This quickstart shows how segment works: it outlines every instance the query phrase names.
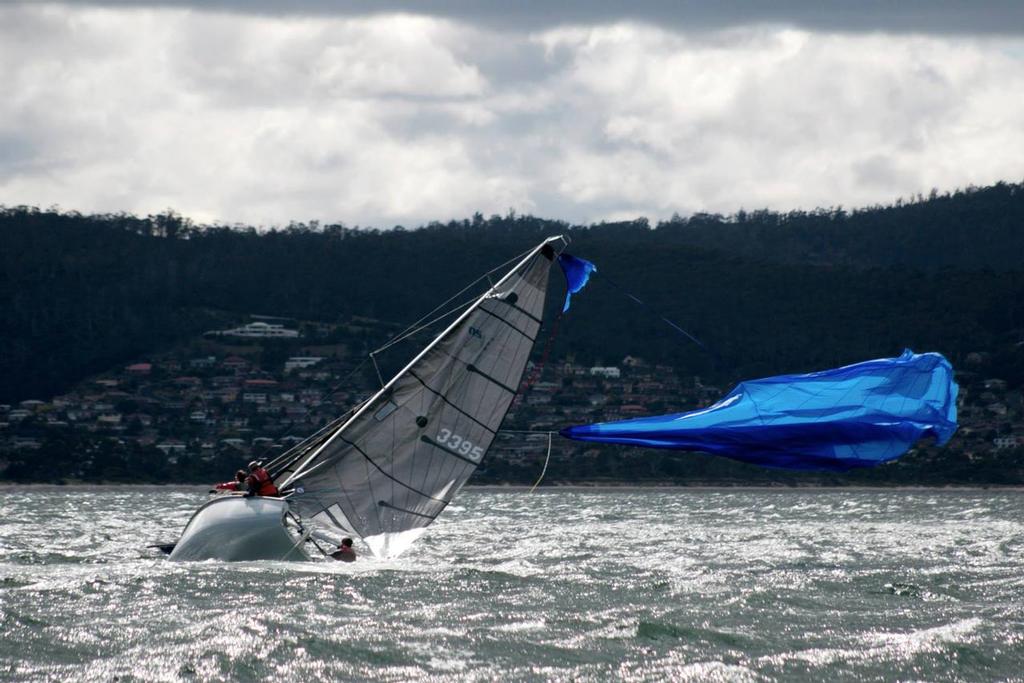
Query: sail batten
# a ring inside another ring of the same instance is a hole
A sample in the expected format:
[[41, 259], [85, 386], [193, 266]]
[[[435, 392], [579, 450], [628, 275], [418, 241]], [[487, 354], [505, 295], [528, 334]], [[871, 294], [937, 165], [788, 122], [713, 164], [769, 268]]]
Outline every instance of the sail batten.
[[532, 251], [466, 310], [334, 432], [319, 442], [283, 484], [293, 508], [304, 518], [365, 538], [375, 554], [396, 554], [419, 536], [412, 531], [426, 527], [443, 511], [483, 459], [509, 409], [540, 330], [549, 273], [554, 256], [564, 245], [563, 238], [550, 238]]
[[446, 396], [436, 391], [416, 375], [410, 371], [410, 375], [419, 382], [424, 388], [432, 393], [462, 415], [466, 417], [493, 434], [497, 434], [497, 430], [490, 427], [477, 419], [469, 413], [464, 411], [455, 404], [448, 400]]

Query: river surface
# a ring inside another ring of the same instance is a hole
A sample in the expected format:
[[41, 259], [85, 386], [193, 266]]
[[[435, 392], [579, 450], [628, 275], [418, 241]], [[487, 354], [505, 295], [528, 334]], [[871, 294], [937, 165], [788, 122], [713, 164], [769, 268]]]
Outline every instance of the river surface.
[[465, 491], [406, 556], [394, 561], [172, 564], [144, 546], [175, 538], [205, 494], [197, 488], [0, 488], [0, 680], [438, 680], [750, 680], [1024, 680], [1024, 491], [761, 490], [627, 490]]

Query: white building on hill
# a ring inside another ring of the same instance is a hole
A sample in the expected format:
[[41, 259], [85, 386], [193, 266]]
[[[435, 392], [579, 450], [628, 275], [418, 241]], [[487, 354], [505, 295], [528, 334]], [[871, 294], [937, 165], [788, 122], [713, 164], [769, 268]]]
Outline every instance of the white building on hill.
[[208, 335], [225, 336], [248, 338], [296, 338], [300, 336], [297, 330], [288, 329], [280, 324], [274, 324], [258, 321], [239, 327], [226, 330], [214, 331], [207, 332]]
[[284, 367], [285, 371], [289, 372], [293, 370], [307, 368], [317, 364], [323, 360], [323, 357], [311, 356], [295, 356], [286, 360]]

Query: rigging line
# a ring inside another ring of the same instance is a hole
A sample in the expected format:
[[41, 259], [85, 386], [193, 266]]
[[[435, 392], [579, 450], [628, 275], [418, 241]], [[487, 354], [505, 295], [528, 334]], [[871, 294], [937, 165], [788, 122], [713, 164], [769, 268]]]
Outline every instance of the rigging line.
[[521, 430], [501, 429], [499, 433], [506, 434], [515, 434], [538, 435], [545, 435], [554, 434], [555, 432], [548, 430]]
[[710, 354], [716, 361], [721, 361], [720, 357], [700, 340], [677, 324], [642, 300], [619, 285], [605, 275], [601, 274], [596, 280], [605, 282], [617, 290], [631, 300], [641, 306], [647, 308], [669, 326], [693, 342], [706, 352]]
[[290, 511], [285, 514], [291, 518], [298, 528], [304, 539], [313, 543], [313, 544], [325, 557], [327, 554], [316, 541], [312, 534], [314, 530], [311, 525], [308, 536], [305, 535], [306, 531], [299, 517]]
[[371, 352], [371, 356], [378, 354], [418, 333], [430, 327], [448, 317], [473, 304], [476, 300], [475, 298], [461, 304], [433, 319], [417, 327], [411, 326], [397, 336]]
[[545, 344], [540, 360], [526, 380], [514, 400], [518, 399], [525, 394], [529, 387], [539, 380], [547, 362], [554, 340], [557, 335], [560, 321], [564, 313], [559, 312], [552, 324], [551, 330]]
[[[373, 354], [379, 353], [448, 317], [473, 304], [480, 297], [476, 296], [433, 319], [426, 323], [422, 322], [483, 280], [487, 279], [490, 291], [496, 287], [491, 275], [511, 263], [528, 254], [529, 250], [508, 260], [479, 277], [461, 290], [402, 331], [394, 338], [375, 350]], [[541, 320], [512, 304], [508, 304], [528, 315], [539, 323]]]
[[[329, 398], [339, 391], [349, 380], [369, 362], [370, 358], [366, 357], [358, 364], [321, 398]], [[303, 418], [309, 414], [311, 407], [307, 406], [302, 413], [292, 419], [278, 434], [278, 439], [295, 425], [296, 420]], [[311, 437], [308, 437], [291, 449], [302, 447], [307, 443]], [[359, 402], [351, 409], [341, 416], [343, 417], [363, 403]], [[275, 462], [279, 460], [289, 452], [287, 451], [274, 458]], [[329, 424], [340, 421], [343, 418], [338, 418], [328, 423]], [[320, 433], [321, 429], [312, 436]]]
[[263, 465], [271, 475], [272, 479], [276, 479], [280, 474], [284, 472], [307, 452], [323, 440], [332, 428], [339, 423], [340, 418], [330, 422], [314, 434], [270, 461]]
[[285, 559], [297, 548], [308, 540], [310, 539], [313, 529], [305, 529], [300, 520], [293, 514], [289, 511], [286, 512], [286, 517], [290, 517], [296, 525], [300, 535], [299, 539], [295, 543], [292, 547], [281, 559]]
[[[413, 328], [421, 325], [425, 321], [450, 303], [475, 286], [482, 280], [487, 279], [490, 285], [490, 289], [494, 288], [493, 282], [490, 277], [493, 273], [504, 268], [509, 264], [523, 258], [535, 249], [531, 248], [511, 258], [489, 270], [475, 279], [458, 292], [450, 297], [399, 333], [399, 337], [409, 336], [406, 333]], [[437, 320], [427, 325], [432, 324]]]
[[295, 551], [301, 545], [307, 541], [312, 532], [311, 528], [310, 530], [304, 531], [300, 537], [291, 548], [291, 549], [282, 556], [281, 560], [286, 560], [291, 553]]
[[546, 458], [540, 476], [528, 492], [532, 494], [544, 478], [548, 465], [552, 448], [552, 438], [553, 432], [548, 432], [548, 441]]
[[378, 376], [379, 381], [381, 386], [383, 387], [385, 383], [383, 377], [376, 359], [376, 355], [377, 351], [369, 353], [369, 358], [372, 360], [374, 368]]
[[317, 541], [312, 532], [311, 533], [308, 539], [324, 556], [328, 556], [328, 554], [320, 545]]
[[[345, 533], [349, 533], [355, 535], [356, 532], [350, 527], [353, 527], [346, 516], [346, 523], [342, 523], [331, 510], [329, 506], [322, 509], [320, 513], [316, 514], [324, 514], [330, 521], [333, 526], [341, 530]], [[334, 503], [331, 507], [335, 506], [339, 507], [339, 511], [344, 517], [344, 512], [341, 511], [339, 503]]]

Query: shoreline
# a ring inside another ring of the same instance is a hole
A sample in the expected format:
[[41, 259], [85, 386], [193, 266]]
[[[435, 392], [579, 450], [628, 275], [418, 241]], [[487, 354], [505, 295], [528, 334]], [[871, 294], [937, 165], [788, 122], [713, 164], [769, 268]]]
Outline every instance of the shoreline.
[[[693, 484], [614, 482], [586, 483], [575, 482], [539, 486], [535, 493], [574, 492], [640, 492], [663, 491], [751, 491], [781, 493], [793, 492], [838, 491], [882, 492], [887, 491], [920, 492], [959, 492], [970, 491], [1003, 492], [1024, 492], [1024, 486], [974, 484], [970, 485], [949, 484], [937, 485], [867, 485], [773, 484], [763, 485], [751, 484], [707, 483]], [[175, 483], [157, 484], [113, 482], [100, 482], [96, 483], [78, 482], [63, 484], [38, 482], [34, 483], [23, 483], [0, 481], [0, 493], [21, 489], [85, 491], [100, 489], [114, 489], [148, 491], [173, 489], [210, 491], [210, 484]], [[528, 492], [533, 486], [529, 484], [490, 484], [466, 485], [463, 490], [475, 492], [498, 493], [515, 493]]]
[[[689, 485], [683, 484], [639, 484], [627, 482], [613, 483], [588, 484], [584, 483], [561, 484], [538, 487], [536, 492], [575, 491], [618, 492], [643, 492], [667, 490], [686, 491], [753, 491], [781, 493], [824, 491], [907, 491], [919, 492], [966, 491], [1017, 491], [1024, 492], [1024, 486], [958, 485], [954, 484], [929, 486], [897, 485], [821, 485], [817, 484], [795, 485], [782, 485], [720, 484], [706, 483]], [[464, 490], [491, 492], [530, 490], [532, 485], [488, 485], [465, 486]]]

